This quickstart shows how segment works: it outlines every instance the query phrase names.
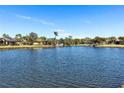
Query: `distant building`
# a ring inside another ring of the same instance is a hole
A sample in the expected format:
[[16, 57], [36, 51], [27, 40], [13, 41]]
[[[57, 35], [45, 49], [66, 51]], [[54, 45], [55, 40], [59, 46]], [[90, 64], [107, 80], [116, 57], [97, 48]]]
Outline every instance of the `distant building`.
[[37, 38], [33, 44], [34, 45], [42, 45], [43, 44], [42, 39], [39, 38], [38, 40]]
[[65, 45], [62, 43], [60, 44], [56, 44], [56, 47], [63, 47]]
[[115, 42], [115, 44], [121, 44], [121, 41], [117, 38]]
[[16, 40], [12, 38], [8, 38], [0, 37], [0, 45], [12, 45], [16, 44], [17, 41]]

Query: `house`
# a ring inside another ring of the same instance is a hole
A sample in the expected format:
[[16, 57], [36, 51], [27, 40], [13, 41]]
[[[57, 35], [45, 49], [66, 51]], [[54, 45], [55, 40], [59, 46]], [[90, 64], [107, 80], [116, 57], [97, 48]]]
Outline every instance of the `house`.
[[4, 39], [0, 38], [0, 45], [3, 44], [3, 40]]
[[16, 44], [17, 41], [14, 39], [9, 37], [9, 38], [0, 37], [0, 45], [12, 45]]
[[56, 47], [63, 47], [65, 45], [62, 43], [60, 44], [56, 44]]
[[121, 44], [121, 41], [117, 38], [115, 42], [115, 44]]
[[34, 45], [42, 45], [43, 43], [42, 44], [42, 39], [38, 38], [38, 40], [37, 38], [33, 44]]

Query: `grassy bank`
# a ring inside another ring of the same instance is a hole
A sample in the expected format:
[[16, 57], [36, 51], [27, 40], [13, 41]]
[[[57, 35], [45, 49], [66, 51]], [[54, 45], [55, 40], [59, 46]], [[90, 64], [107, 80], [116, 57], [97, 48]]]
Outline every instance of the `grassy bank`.
[[[112, 44], [105, 44], [103, 45], [97, 45], [94, 47], [98, 47], [109, 48], [124, 48], [124, 45], [120, 45]], [[89, 46], [93, 47], [93, 45], [85, 44], [81, 44], [79, 45], [75, 45], [78, 46]]]
[[[0, 46], [0, 50], [9, 49], [16, 49], [29, 48], [53, 48], [55, 46], [49, 45], [18, 45], [20, 46], [14, 45], [16, 46]], [[94, 47], [97, 47], [110, 48], [124, 48], [124, 45], [118, 45], [113, 44], [109, 45], [98, 45]], [[71, 45], [74, 46], [91, 46], [92, 48], [92, 45], [86, 44], [80, 44], [78, 45]]]
[[79, 44], [77, 45], [73, 45], [76, 46], [91, 46], [88, 44]]
[[48, 45], [18, 45], [20, 46], [14, 45], [16, 46], [0, 46], [1, 51], [3, 49], [15, 49], [28, 48], [52, 48], [54, 46]]
[[124, 45], [118, 45], [112, 44], [114, 45], [98, 45], [95, 47], [103, 47], [108, 48], [106, 47], [111, 48], [124, 48]]

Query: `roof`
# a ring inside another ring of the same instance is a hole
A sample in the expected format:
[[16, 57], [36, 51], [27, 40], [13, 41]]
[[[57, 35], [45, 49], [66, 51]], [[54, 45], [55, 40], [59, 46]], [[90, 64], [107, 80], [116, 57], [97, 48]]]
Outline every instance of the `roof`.
[[39, 38], [34, 41], [36, 42], [42, 42], [42, 39]]
[[5, 40], [9, 42], [16, 42], [17, 40], [13, 38], [6, 38], [2, 37], [2, 39], [0, 36], [0, 40], [4, 39]]

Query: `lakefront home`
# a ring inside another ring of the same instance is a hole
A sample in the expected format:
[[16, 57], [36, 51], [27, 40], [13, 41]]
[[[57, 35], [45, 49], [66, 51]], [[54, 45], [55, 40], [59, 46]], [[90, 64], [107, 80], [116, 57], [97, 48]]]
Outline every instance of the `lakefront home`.
[[16, 44], [17, 41], [15, 39], [11, 38], [0, 37], [0, 45], [12, 45]]
[[42, 39], [38, 38], [40, 39], [36, 39], [33, 44], [34, 45], [42, 45], [43, 44]]

